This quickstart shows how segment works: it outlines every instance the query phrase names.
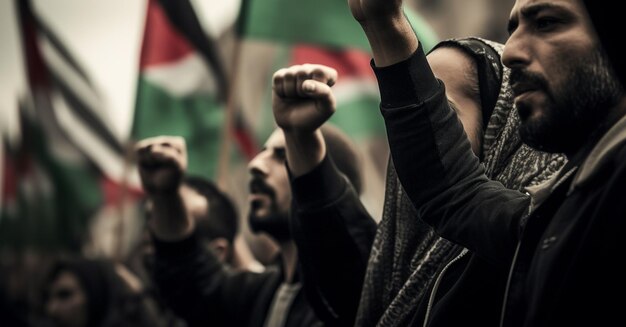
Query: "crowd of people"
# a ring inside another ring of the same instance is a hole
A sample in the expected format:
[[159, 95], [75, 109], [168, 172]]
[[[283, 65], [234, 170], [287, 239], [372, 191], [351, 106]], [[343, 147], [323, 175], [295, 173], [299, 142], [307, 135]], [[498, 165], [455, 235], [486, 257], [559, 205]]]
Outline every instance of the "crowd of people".
[[340, 76], [334, 68], [314, 63], [281, 68], [273, 75], [273, 112], [276, 128], [249, 166], [248, 222], [253, 232], [266, 234], [278, 244], [279, 254], [273, 263], [256, 272], [239, 263], [234, 245], [239, 209], [212, 181], [188, 175], [186, 140], [177, 136], [160, 136], [138, 141], [135, 148], [141, 181], [146, 195], [146, 242], [140, 243], [135, 266], [82, 258], [62, 258], [53, 264], [42, 287], [39, 319], [25, 319], [19, 310], [14, 310], [0, 284], [0, 310], [12, 326], [363, 326], [624, 326], [626, 319], [620, 312], [626, 272], [619, 260], [626, 209], [626, 99], [621, 82], [602, 44], [582, 0], [517, 0], [511, 11], [506, 44], [475, 37], [444, 40], [427, 54], [402, 10], [402, 0], [348, 0], [348, 6], [369, 41], [373, 56], [371, 65], [379, 84], [381, 114], [386, 126], [390, 153], [382, 217], [372, 217], [359, 200], [364, 177], [358, 150], [348, 135], [327, 121], [334, 114], [336, 102], [332, 87]]

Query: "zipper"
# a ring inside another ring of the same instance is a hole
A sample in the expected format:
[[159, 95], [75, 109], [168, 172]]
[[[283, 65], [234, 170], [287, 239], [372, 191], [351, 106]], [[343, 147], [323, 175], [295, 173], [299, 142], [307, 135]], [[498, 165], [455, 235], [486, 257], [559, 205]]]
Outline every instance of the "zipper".
[[463, 249], [460, 254], [450, 261], [446, 265], [442, 270], [440, 274], [438, 275], [430, 295], [426, 313], [425, 315], [424, 322], [423, 326], [426, 327], [435, 297], [438, 288], [442, 278], [445, 273], [450, 266], [460, 259], [467, 253], [468, 253], [468, 249], [464, 248]]
[[515, 268], [518, 255], [521, 246], [521, 242], [518, 242], [509, 272], [507, 280], [507, 283], [505, 291], [504, 296], [501, 312], [500, 325], [500, 327], [504, 327], [504, 323], [507, 301], [508, 303], [508, 297], [510, 289], [511, 281], [513, 273]]

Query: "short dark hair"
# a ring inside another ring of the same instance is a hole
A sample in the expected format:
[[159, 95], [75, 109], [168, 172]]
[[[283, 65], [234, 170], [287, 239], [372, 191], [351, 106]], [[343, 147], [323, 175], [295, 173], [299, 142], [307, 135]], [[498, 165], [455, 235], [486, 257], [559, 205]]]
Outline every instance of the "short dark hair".
[[237, 233], [238, 229], [238, 213], [232, 200], [211, 181], [203, 177], [195, 176], [186, 176], [183, 183], [206, 198], [208, 205], [208, 211], [206, 216], [197, 220], [196, 231], [201, 237], [205, 237], [211, 240], [220, 237], [225, 238], [232, 244]]
[[321, 131], [325, 140], [327, 152], [333, 160], [339, 171], [341, 171], [348, 179], [354, 188], [358, 195], [362, 193], [362, 162], [357, 148], [350, 138], [339, 128], [329, 123], [325, 123], [321, 128]]

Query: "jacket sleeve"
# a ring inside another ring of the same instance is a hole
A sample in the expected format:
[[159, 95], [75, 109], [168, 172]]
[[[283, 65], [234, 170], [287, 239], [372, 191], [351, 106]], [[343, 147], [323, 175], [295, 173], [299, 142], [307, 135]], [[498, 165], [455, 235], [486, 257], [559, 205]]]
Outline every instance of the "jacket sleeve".
[[173, 311], [187, 322], [190, 327], [201, 326], [226, 326], [245, 325], [248, 314], [253, 311], [254, 301], [264, 284], [265, 275], [256, 273], [231, 271], [222, 264], [202, 244], [195, 234], [186, 239], [178, 242], [166, 242], [160, 241], [153, 237], [155, 246], [155, 255], [154, 278], [160, 294]]
[[360, 201], [359, 197], [345, 176], [338, 171], [331, 158], [327, 156], [315, 169], [307, 174], [291, 180], [293, 199], [291, 219], [294, 238], [298, 248], [306, 295], [317, 315], [328, 326], [353, 326], [359, 301], [370, 249], [376, 232], [376, 224]]
[[483, 167], [473, 153], [461, 123], [448, 103], [443, 83], [435, 77], [420, 46], [412, 57], [402, 62], [382, 68], [373, 67], [378, 80], [381, 96], [381, 111], [385, 121], [392, 158], [401, 183], [422, 219], [433, 226], [441, 236], [466, 247], [478, 255], [497, 262], [509, 262], [517, 243], [520, 219], [527, 211], [529, 197], [519, 192], [506, 189], [501, 183], [492, 181], [485, 176]]

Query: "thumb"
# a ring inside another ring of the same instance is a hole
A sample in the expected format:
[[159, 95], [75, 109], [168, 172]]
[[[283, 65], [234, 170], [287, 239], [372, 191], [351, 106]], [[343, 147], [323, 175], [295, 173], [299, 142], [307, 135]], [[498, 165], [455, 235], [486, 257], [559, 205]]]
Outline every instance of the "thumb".
[[326, 106], [332, 107], [334, 110], [335, 99], [330, 86], [325, 83], [310, 79], [303, 82], [302, 87], [302, 92], [311, 98], [321, 102]]

